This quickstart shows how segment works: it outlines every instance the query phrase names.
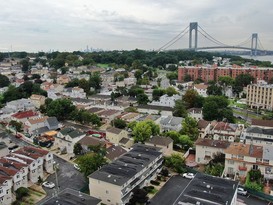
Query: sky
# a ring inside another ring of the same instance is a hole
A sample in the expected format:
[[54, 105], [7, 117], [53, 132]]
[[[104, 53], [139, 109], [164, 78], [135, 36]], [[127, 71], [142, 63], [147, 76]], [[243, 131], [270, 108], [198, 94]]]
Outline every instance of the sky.
[[[156, 50], [172, 39], [189, 26], [190, 22], [196, 22], [210, 35], [219, 41], [229, 45], [237, 45], [249, 39], [252, 33], [258, 33], [260, 41], [264, 49], [269, 49], [273, 50], [273, 4], [272, 0], [155, 0], [7, 0], [0, 0], [1, 9], [0, 16], [0, 52], [9, 51], [27, 51], [31, 52], [56, 50], [63, 51], [67, 51], [82, 50], [89, 46], [89, 48], [98, 48], [106, 50], [131, 50], [135, 49]], [[186, 32], [182, 38], [169, 48], [172, 49], [189, 48], [189, 34]], [[198, 33], [198, 46], [209, 46], [216, 45], [207, 40], [207, 34], [205, 37]], [[246, 46], [250, 47], [250, 40]]]

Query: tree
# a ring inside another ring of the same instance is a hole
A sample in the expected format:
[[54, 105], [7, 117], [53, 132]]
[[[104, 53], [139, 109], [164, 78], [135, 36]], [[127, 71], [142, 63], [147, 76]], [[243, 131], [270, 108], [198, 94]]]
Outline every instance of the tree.
[[165, 94], [165, 90], [164, 89], [160, 89], [156, 88], [158, 89], [154, 89], [152, 93], [152, 97], [154, 101], [159, 101], [161, 96]]
[[100, 75], [99, 72], [96, 72], [91, 75], [90, 76], [89, 81], [90, 87], [95, 88], [93, 89], [97, 91], [101, 89], [102, 80]]
[[106, 163], [106, 159], [102, 155], [95, 153], [89, 153], [82, 156], [79, 156], [76, 161], [79, 166], [80, 170], [85, 176], [86, 177], [97, 170]]
[[167, 157], [165, 157], [165, 166], [170, 168], [176, 172], [178, 173], [182, 173], [186, 171], [185, 164], [185, 159], [179, 154], [172, 154], [171, 156]]
[[167, 73], [166, 77], [168, 78], [171, 83], [173, 80], [177, 80], [178, 78], [178, 73], [176, 72], [170, 72], [172, 73]]
[[86, 110], [82, 109], [78, 110], [79, 109], [74, 109], [70, 114], [68, 117], [73, 120], [78, 122], [82, 124], [91, 124], [96, 126], [100, 126], [101, 125], [101, 121], [97, 114], [93, 113], [90, 113]]
[[107, 155], [106, 154], [106, 148], [104, 147], [100, 144], [96, 145], [89, 145], [88, 147], [89, 151], [100, 155], [103, 156]]
[[147, 120], [143, 121], [146, 122], [151, 128], [152, 134], [153, 136], [157, 136], [160, 132], [160, 128], [159, 125], [155, 124], [155, 122], [151, 120]]
[[188, 74], [186, 74], [183, 79], [184, 82], [188, 82], [192, 80], [190, 75]]
[[173, 111], [173, 116], [180, 117], [185, 117], [187, 116], [187, 112], [186, 107], [184, 101], [180, 100], [176, 100], [175, 103], [175, 105]]
[[206, 165], [205, 169], [205, 173], [211, 175], [220, 177], [222, 174], [224, 170], [224, 165], [221, 163], [216, 163], [214, 164], [210, 164]]
[[216, 84], [211, 84], [213, 85], [209, 85], [207, 89], [207, 94], [210, 95], [218, 95], [218, 96], [222, 95], [222, 87]]
[[126, 128], [127, 125], [125, 121], [119, 118], [117, 118], [113, 120], [113, 125], [117, 128], [122, 129]]
[[21, 187], [19, 188], [15, 191], [16, 195], [16, 199], [19, 200], [20, 200], [24, 197], [29, 195], [29, 189], [24, 187]]
[[168, 87], [166, 90], [166, 94], [169, 96], [174, 96], [172, 95], [178, 94], [178, 93], [174, 87]]
[[218, 83], [223, 86], [232, 86], [233, 85], [235, 81], [232, 77], [228, 76], [220, 76], [218, 79]]
[[198, 125], [197, 121], [194, 118], [190, 117], [186, 117], [182, 122], [182, 134], [189, 136], [192, 141], [195, 141], [198, 137], [199, 134]]
[[29, 70], [30, 66], [29, 59], [24, 59], [20, 61], [21, 67], [22, 65], [22, 70], [23, 72], [27, 72]]
[[186, 91], [182, 98], [183, 102], [184, 101], [187, 108], [191, 108], [194, 107], [195, 104], [197, 99], [198, 94], [197, 91], [193, 90], [194, 89], [190, 89]]
[[81, 155], [83, 153], [83, 149], [80, 143], [77, 143], [74, 145], [73, 152], [75, 155]]
[[143, 93], [142, 94], [138, 94], [137, 96], [137, 100], [138, 104], [144, 104], [144, 105], [148, 103], [149, 101], [149, 99], [147, 95]]
[[134, 126], [132, 134], [133, 134], [135, 142], [139, 142], [143, 143], [148, 139], [151, 137], [152, 133], [152, 129], [150, 125], [151, 124], [149, 124], [145, 121], [141, 121], [135, 124], [137, 125]]
[[88, 81], [84, 79], [80, 79], [79, 82], [79, 87], [83, 89], [85, 93], [89, 94], [90, 92], [90, 85]]
[[134, 75], [137, 80], [141, 79], [143, 73], [142, 70], [136, 70], [134, 74]]
[[23, 96], [21, 92], [20, 93], [19, 89], [12, 85], [9, 86], [7, 91], [3, 93], [3, 97], [2, 102], [4, 103], [19, 99], [23, 98]]
[[170, 131], [164, 134], [166, 137], [170, 137], [173, 141], [174, 145], [178, 145], [180, 147], [184, 150], [189, 150], [187, 149], [193, 146], [193, 141], [189, 138], [190, 137], [186, 135], [182, 135], [178, 132], [174, 131]]
[[11, 120], [9, 123], [9, 125], [15, 128], [16, 132], [18, 132], [22, 131], [22, 126], [23, 128], [22, 123], [23, 122], [18, 122], [14, 120]]
[[58, 99], [53, 101], [47, 106], [47, 110], [46, 112], [48, 116], [54, 116], [59, 120], [64, 120], [69, 119], [70, 116], [72, 112], [76, 109], [71, 100], [69, 99], [61, 98], [63, 99]]
[[0, 88], [2, 88], [8, 86], [9, 86], [10, 82], [8, 77], [4, 75], [0, 74]]
[[254, 77], [249, 74], [241, 74], [237, 76], [236, 75], [235, 82], [233, 88], [233, 92], [237, 94], [237, 95], [241, 92], [242, 92], [244, 87], [245, 87], [254, 81]]
[[234, 118], [233, 114], [232, 109], [228, 107], [228, 100], [223, 96], [210, 96], [205, 99], [205, 100], [203, 108], [203, 113], [204, 119], [209, 121], [216, 120], [223, 120], [224, 118], [229, 122], [234, 122]]
[[129, 205], [145, 204], [146, 204], [149, 198], [147, 195], [148, 195], [148, 192], [143, 189], [136, 188], [132, 191], [133, 193], [131, 199], [129, 201]]

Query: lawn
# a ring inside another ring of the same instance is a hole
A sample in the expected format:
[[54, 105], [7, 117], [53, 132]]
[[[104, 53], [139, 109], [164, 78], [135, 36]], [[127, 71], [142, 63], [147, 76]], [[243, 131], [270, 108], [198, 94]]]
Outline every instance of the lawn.
[[[246, 112], [243, 112], [236, 110], [233, 109], [233, 113], [244, 116], [245, 116], [246, 118], [247, 114]], [[248, 117], [252, 119], [261, 119], [261, 117], [251, 113], [248, 113]]]
[[106, 68], [110, 66], [107, 64], [97, 64], [98, 67]]
[[232, 108], [232, 106], [244, 109], [247, 109], [249, 107], [245, 104], [239, 103], [238, 104], [236, 100], [230, 99], [229, 100], [229, 106], [231, 106]]

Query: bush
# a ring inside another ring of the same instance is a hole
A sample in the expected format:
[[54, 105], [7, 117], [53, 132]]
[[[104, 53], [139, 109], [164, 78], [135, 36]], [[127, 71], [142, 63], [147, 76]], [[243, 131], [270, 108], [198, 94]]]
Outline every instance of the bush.
[[160, 185], [160, 182], [152, 180], [151, 181], [150, 183], [157, 186]]
[[144, 190], [149, 193], [152, 193], [154, 189], [154, 186], [146, 186], [142, 188], [144, 189]]
[[163, 168], [161, 172], [162, 175], [166, 177], [169, 176], [169, 172], [168, 169], [164, 168]]
[[19, 200], [20, 200], [24, 197], [29, 195], [29, 189], [24, 187], [21, 187], [19, 188], [15, 191], [16, 195], [16, 199]]

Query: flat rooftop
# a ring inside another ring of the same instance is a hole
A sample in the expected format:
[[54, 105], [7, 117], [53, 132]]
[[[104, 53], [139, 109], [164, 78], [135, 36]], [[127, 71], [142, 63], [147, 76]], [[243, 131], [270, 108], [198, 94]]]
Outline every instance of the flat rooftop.
[[173, 205], [201, 204], [199, 205], [231, 205], [231, 203], [238, 186], [238, 182], [231, 180], [225, 179], [204, 174], [197, 173], [194, 178], [190, 182], [186, 188], [179, 196]]
[[90, 195], [85, 194], [75, 190], [67, 188], [61, 191], [58, 196], [54, 196], [49, 199], [45, 202], [44, 201], [43, 205], [54, 205], [58, 204], [67, 205], [98, 205], [101, 201], [101, 200], [90, 196]]
[[128, 181], [139, 172], [146, 167], [158, 157], [163, 153], [159, 151], [160, 149], [158, 148], [141, 144], [134, 144], [133, 149], [123, 155], [111, 163], [103, 166], [101, 169], [96, 171], [88, 177], [99, 180], [120, 186], [124, 184]]

